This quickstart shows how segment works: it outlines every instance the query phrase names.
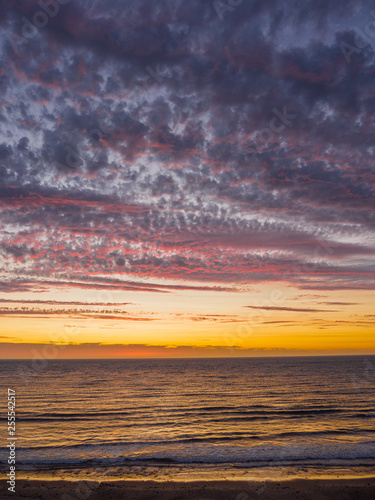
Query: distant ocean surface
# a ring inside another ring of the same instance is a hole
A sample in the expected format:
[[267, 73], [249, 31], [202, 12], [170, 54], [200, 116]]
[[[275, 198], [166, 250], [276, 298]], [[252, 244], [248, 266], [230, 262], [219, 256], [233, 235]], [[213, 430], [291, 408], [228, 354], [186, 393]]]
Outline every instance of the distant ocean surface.
[[[373, 475], [375, 469], [375, 356], [342, 357], [193, 359], [72, 360], [46, 362], [44, 368], [37, 365], [33, 368], [30, 361], [0, 361], [0, 380], [2, 432], [6, 438], [7, 388], [16, 390], [17, 471], [31, 477], [47, 474], [59, 477], [188, 479], [207, 478], [257, 478], [353, 475]], [[2, 475], [8, 471], [6, 442], [3, 438], [0, 453]]]

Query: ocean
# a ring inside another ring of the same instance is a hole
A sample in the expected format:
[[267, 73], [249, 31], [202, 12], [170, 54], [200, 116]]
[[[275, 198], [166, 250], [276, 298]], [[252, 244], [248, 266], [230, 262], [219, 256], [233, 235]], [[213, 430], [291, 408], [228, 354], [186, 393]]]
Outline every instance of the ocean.
[[[181, 359], [65, 360], [25, 361], [0, 361], [0, 377], [3, 429], [5, 439], [8, 387], [16, 391], [16, 463], [18, 477], [96, 478], [181, 480], [212, 479], [265, 479], [293, 477], [326, 477], [370, 475], [375, 469], [375, 356], [346, 356], [332, 357]], [[6, 440], [0, 450], [2, 476], [8, 472]]]

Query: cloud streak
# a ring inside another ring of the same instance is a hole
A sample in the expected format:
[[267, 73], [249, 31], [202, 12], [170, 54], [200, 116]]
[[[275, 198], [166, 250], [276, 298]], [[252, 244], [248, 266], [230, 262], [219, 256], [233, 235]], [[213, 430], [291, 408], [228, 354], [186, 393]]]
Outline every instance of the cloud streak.
[[309, 312], [315, 313], [320, 312], [318, 313], [327, 312], [338, 312], [335, 310], [322, 309], [306, 308], [295, 308], [291, 307], [269, 306], [244, 306], [244, 307], [252, 309], [261, 310], [277, 311], [296, 312]]

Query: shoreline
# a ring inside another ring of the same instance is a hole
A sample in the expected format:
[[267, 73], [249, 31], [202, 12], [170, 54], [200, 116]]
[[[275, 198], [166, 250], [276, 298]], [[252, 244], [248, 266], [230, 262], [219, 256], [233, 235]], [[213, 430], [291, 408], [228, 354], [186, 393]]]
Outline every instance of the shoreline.
[[268, 500], [289, 500], [308, 498], [354, 500], [371, 500], [375, 498], [375, 476], [370, 476], [366, 478], [307, 479], [270, 480], [256, 481], [233, 481], [229, 480], [211, 481], [175, 481], [131, 480], [99, 481], [81, 480], [71, 481], [51, 479], [16, 479], [16, 492], [8, 492], [5, 478], [0, 480], [1, 499], [36, 499], [41, 500], [62, 499], [64, 496], [70, 500], [88, 499], [93, 500], [113, 500], [125, 498], [129, 500], [172, 500], [177, 498], [181, 500], [249, 500], [253, 499]]
[[[300, 465], [300, 467], [261, 467], [253, 469], [215, 468], [186, 467], [169, 468], [150, 466], [146, 466], [127, 468], [104, 467], [70, 468], [47, 468], [43, 470], [16, 470], [16, 477], [18, 481], [58, 481], [75, 482], [79, 481], [104, 482], [143, 482], [152, 481], [160, 483], [180, 483], [205, 482], [213, 483], [222, 481], [239, 482], [268, 482], [302, 480], [353, 480], [375, 478], [375, 467], [361, 467], [357, 466], [347, 467], [325, 468], [321, 466], [312, 468]], [[8, 479], [6, 474], [10, 471], [0, 471], [0, 481]]]

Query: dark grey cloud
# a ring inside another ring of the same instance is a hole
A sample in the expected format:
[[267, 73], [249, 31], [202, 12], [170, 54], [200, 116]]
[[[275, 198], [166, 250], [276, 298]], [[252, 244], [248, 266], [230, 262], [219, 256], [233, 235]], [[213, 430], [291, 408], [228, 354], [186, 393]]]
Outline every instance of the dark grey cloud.
[[[245, 1], [221, 15], [212, 1], [181, 2], [140, 0], [129, 4], [115, 0], [93, 2], [70, 0], [42, 27], [33, 28], [32, 22], [41, 6], [30, 0], [15, 0], [10, 7], [0, 7], [1, 40], [0, 105], [0, 185], [2, 232], [0, 251], [7, 263], [1, 269], [10, 279], [0, 287], [1, 291], [26, 290], [49, 285], [35, 282], [39, 273], [71, 273], [81, 278], [90, 275], [147, 277], [222, 283], [231, 284], [284, 280], [303, 289], [370, 289], [375, 285], [374, 254], [374, 130], [372, 85], [375, 77], [374, 52], [370, 45], [353, 53], [349, 63], [342, 50], [343, 44], [356, 44], [354, 27], [368, 23], [371, 6], [362, 1], [344, 2]], [[33, 282], [14, 281], [21, 268], [35, 278]], [[155, 283], [150, 288], [168, 291]], [[126, 282], [115, 286], [133, 286]]]

